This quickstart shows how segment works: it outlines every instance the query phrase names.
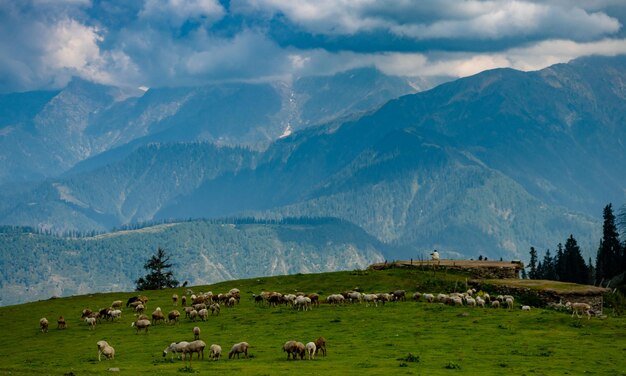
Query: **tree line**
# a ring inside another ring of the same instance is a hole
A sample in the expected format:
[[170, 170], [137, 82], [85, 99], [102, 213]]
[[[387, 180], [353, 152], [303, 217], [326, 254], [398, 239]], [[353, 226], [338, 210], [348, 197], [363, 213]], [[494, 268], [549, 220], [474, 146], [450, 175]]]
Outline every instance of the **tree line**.
[[618, 227], [626, 228], [626, 206], [617, 218], [613, 212], [612, 204], [608, 204], [603, 210], [603, 235], [597, 250], [595, 266], [590, 257], [586, 263], [580, 249], [573, 235], [568, 238], [564, 246], [559, 242], [554, 256], [548, 248], [542, 260], [538, 259], [537, 251], [534, 247], [530, 247], [530, 256], [528, 278], [533, 279], [543, 279], [605, 286], [609, 286], [611, 280], [622, 275], [626, 272], [626, 242], [620, 242]]

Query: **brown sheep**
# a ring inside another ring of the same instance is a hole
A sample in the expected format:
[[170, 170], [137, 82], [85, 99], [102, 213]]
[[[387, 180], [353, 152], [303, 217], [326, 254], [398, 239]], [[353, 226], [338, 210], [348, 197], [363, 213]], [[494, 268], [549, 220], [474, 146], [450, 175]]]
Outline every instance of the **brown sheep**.
[[200, 334], [201, 332], [200, 328], [196, 326], [192, 330], [193, 335], [194, 333], [194, 339], [197, 340], [200, 338]]
[[287, 341], [283, 346], [283, 351], [288, 353], [287, 354], [287, 359], [290, 359], [291, 357], [295, 360], [298, 355], [299, 355], [301, 360], [304, 359], [304, 358], [306, 351], [305, 345], [300, 342], [299, 342], [292, 340], [291, 341]]
[[316, 354], [321, 351], [323, 356], [326, 356], [326, 339], [323, 337], [321, 336], [316, 340], [314, 342], [316, 346]]
[[59, 316], [58, 320], [57, 321], [57, 329], [66, 329], [67, 325], [66, 324], [65, 318], [63, 316]]
[[234, 358], [235, 354], [239, 359], [241, 353], [243, 353], [247, 359], [248, 357], [248, 348], [251, 346], [246, 342], [239, 342], [241, 343], [236, 343], [231, 349], [229, 353], [229, 359]]
[[180, 312], [177, 310], [173, 310], [168, 313], [168, 320], [171, 324], [173, 322], [175, 323], [179, 322]]

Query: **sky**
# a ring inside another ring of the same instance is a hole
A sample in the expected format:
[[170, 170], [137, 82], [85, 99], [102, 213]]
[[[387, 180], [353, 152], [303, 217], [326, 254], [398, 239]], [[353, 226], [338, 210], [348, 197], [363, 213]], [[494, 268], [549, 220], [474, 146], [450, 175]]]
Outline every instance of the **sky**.
[[613, 56], [626, 53], [626, 0], [377, 0], [21, 0], [0, 0], [0, 93], [63, 88], [74, 76], [101, 84], [134, 87], [186, 86], [211, 82], [234, 81], [258, 82], [312, 75], [331, 74], [359, 67], [375, 67], [387, 74], [422, 77], [464, 77], [488, 69], [507, 67], [528, 71], [592, 54]]

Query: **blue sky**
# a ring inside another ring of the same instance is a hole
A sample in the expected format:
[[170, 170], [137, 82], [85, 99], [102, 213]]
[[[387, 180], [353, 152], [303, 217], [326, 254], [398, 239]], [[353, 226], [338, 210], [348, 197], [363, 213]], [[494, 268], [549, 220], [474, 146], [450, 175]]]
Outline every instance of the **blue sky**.
[[589, 54], [612, 55], [626, 53], [626, 0], [507, 0], [497, 1], [475, 0], [404, 0], [384, 1], [362, 0], [130, 0], [0, 0], [0, 93], [61, 88], [74, 76], [99, 83], [123, 86], [176, 86], [228, 80], [263, 81], [317, 74], [329, 74], [358, 67], [373, 66], [388, 74], [425, 77], [438, 76], [464, 77], [490, 68], [509, 67], [524, 70], [534, 70]]

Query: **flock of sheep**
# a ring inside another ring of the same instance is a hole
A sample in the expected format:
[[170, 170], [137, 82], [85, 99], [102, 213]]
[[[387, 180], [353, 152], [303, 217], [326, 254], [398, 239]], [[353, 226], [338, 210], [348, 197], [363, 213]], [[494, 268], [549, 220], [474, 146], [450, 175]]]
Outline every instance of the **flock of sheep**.
[[[240, 291], [235, 288], [226, 293], [214, 295], [210, 292], [194, 295], [191, 290], [187, 290], [187, 295], [183, 295], [181, 301], [186, 318], [190, 321], [207, 320], [209, 315], [220, 315], [220, 303], [227, 307], [232, 307], [240, 302]], [[514, 304], [514, 297], [509, 295], [499, 295], [492, 299], [489, 294], [470, 289], [464, 293], [436, 294], [415, 292], [411, 300], [460, 306], [481, 307], [489, 306], [493, 308], [505, 307], [511, 311]], [[132, 311], [136, 318], [130, 326], [136, 328], [136, 335], [142, 330], [147, 334], [151, 324], [160, 322], [174, 324], [179, 322], [181, 314], [177, 309], [173, 309], [165, 316], [158, 306], [149, 317], [144, 313], [148, 302], [148, 296], [134, 296], [127, 300], [126, 308]], [[289, 306], [296, 310], [306, 311], [320, 305], [320, 296], [316, 294], [284, 294], [277, 292], [264, 292], [252, 296], [255, 303], [262, 306], [275, 307], [279, 305]], [[383, 305], [387, 302], [406, 301], [406, 290], [396, 290], [389, 293], [368, 294], [355, 291], [347, 291], [327, 296], [326, 303], [332, 305], [365, 303], [365, 307]], [[163, 357], [177, 355], [182, 359], [192, 359], [195, 352], [198, 359], [204, 359], [205, 342], [200, 339], [201, 327], [195, 326], [192, 330], [195, 339], [190, 342], [184, 341], [171, 343], [163, 352]], [[326, 357], [326, 339], [320, 336], [317, 340], [306, 343], [291, 340], [284, 343], [283, 350], [289, 359], [315, 359], [315, 355], [320, 352]], [[81, 316], [89, 330], [95, 330], [97, 323], [103, 319], [113, 321], [121, 319], [123, 301], [115, 300], [110, 307], [94, 311], [88, 308], [83, 310]], [[566, 302], [565, 307], [572, 310], [572, 316], [583, 314], [591, 318], [591, 305], [584, 303], [574, 303]], [[102, 340], [97, 342], [99, 362], [103, 354], [106, 359], [114, 359], [115, 350], [107, 341]], [[230, 360], [243, 354], [247, 359], [250, 346], [247, 342], [240, 342], [233, 345], [228, 355]], [[209, 348], [209, 358], [216, 361], [220, 359], [222, 352], [221, 346], [213, 343]], [[49, 326], [48, 318], [40, 318], [39, 325], [41, 332], [47, 333]], [[66, 329], [67, 325], [64, 316], [59, 316], [56, 329]], [[179, 296], [175, 293], [172, 297], [173, 306], [178, 306]], [[524, 311], [530, 311], [530, 306], [524, 305], [520, 307]]]

